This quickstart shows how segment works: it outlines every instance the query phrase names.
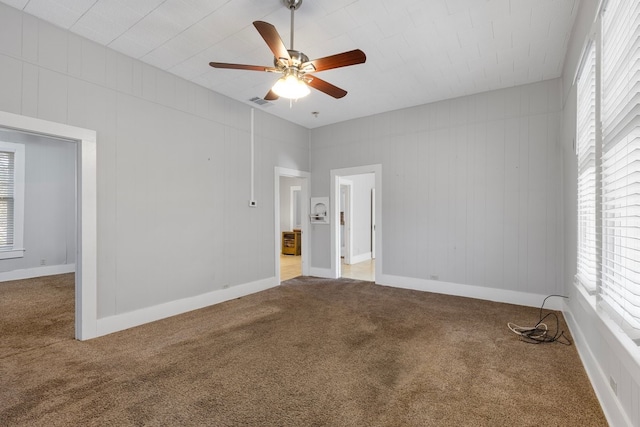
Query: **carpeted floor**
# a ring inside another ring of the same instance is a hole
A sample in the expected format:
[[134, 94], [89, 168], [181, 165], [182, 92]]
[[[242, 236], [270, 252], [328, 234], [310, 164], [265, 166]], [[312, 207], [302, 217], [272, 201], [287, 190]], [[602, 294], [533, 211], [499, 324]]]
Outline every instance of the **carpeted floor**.
[[293, 279], [267, 291], [86, 342], [73, 340], [73, 275], [65, 275], [0, 284], [0, 426], [55, 426], [198, 425], [219, 426], [607, 426], [605, 419], [574, 347], [557, 344], [530, 345], [521, 341], [505, 327], [508, 321], [530, 326], [538, 319], [538, 309], [386, 287], [353, 280]]

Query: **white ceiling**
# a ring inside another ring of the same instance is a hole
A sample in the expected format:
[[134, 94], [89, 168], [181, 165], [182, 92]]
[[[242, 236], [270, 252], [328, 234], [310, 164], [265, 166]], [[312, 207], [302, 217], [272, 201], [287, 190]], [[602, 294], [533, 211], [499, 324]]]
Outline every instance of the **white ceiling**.
[[290, 13], [280, 0], [0, 0], [5, 3], [127, 55], [298, 124], [311, 128], [378, 113], [486, 91], [560, 77], [565, 55], [579, 0], [305, 0], [295, 15], [295, 48], [313, 59], [359, 48], [367, 54], [367, 63], [318, 73], [318, 77], [348, 91], [347, 97], [337, 100], [315, 90], [307, 97], [293, 103], [282, 99], [260, 107], [248, 101], [254, 97], [264, 97], [277, 78], [277, 74], [250, 71], [214, 69], [207, 64], [211, 61], [272, 66], [273, 55], [251, 22], [260, 19], [275, 25], [288, 48], [290, 33]]

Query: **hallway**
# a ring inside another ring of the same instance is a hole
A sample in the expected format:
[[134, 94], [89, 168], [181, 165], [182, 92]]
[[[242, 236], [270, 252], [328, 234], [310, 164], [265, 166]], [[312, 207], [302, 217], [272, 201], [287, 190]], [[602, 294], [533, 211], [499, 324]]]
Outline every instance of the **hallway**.
[[[350, 265], [342, 264], [342, 277], [367, 281], [374, 281], [375, 273], [375, 260], [371, 259], [360, 263]], [[284, 255], [280, 254], [280, 275], [281, 281], [285, 281], [297, 277], [301, 275], [301, 256]]]

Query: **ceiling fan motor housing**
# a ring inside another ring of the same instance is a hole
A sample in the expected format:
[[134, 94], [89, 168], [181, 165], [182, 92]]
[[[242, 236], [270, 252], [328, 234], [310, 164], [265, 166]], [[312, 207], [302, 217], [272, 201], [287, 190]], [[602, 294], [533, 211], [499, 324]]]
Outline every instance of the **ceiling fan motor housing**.
[[303, 0], [282, 0], [282, 1], [287, 8], [297, 10], [301, 5]]
[[[295, 50], [288, 50], [291, 60], [291, 67], [299, 67], [301, 64], [309, 62], [309, 58], [303, 53], [299, 51]], [[274, 64], [276, 68], [286, 68], [290, 65], [284, 62], [279, 58], [274, 58]]]

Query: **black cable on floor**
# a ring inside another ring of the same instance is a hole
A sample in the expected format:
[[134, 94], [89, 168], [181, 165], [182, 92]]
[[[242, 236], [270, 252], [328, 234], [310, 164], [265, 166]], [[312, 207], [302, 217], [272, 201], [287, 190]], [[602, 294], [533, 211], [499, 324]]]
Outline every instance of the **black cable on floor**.
[[[550, 312], [543, 316], [543, 308], [547, 300], [552, 297], [569, 298], [566, 296], [553, 294], [548, 296], [544, 299], [540, 309], [538, 322], [532, 327], [521, 327], [510, 322], [507, 324], [510, 330], [520, 336], [520, 339], [528, 343], [535, 344], [557, 342], [566, 345], [570, 345], [572, 344], [568, 337], [565, 335], [564, 331], [560, 331], [559, 320], [558, 315], [554, 312]], [[550, 334], [549, 328], [544, 321], [549, 318], [555, 320], [555, 333]]]

